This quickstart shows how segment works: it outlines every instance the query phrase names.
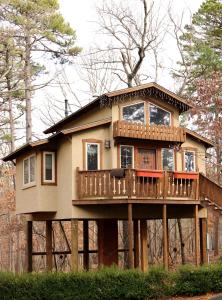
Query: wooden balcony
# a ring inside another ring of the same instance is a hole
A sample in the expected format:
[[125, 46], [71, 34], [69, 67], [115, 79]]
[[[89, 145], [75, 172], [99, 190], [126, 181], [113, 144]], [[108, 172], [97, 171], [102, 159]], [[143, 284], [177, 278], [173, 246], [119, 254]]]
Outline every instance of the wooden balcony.
[[99, 201], [108, 200], [120, 200], [124, 203], [123, 199], [139, 201], [140, 200], [150, 200], [154, 203], [158, 203], [157, 200], [166, 201], [175, 201], [179, 203], [193, 201], [199, 201], [198, 197], [199, 173], [171, 172], [162, 171], [157, 170], [153, 171], [130, 169], [126, 169], [121, 177], [114, 176], [115, 172], [114, 170], [82, 171], [77, 170], [77, 178], [78, 200], [95, 200]]
[[186, 134], [184, 128], [178, 127], [159, 125], [147, 125], [139, 123], [135, 123], [124, 121], [117, 121], [113, 123], [113, 138], [122, 137], [140, 139], [150, 140], [165, 141], [177, 142], [181, 143], [185, 142], [186, 138]]

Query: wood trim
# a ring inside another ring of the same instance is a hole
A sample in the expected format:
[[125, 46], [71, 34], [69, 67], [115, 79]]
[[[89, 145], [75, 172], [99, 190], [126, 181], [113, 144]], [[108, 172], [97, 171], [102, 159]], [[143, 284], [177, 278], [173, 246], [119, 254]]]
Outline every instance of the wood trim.
[[[57, 151], [46, 150], [42, 150], [44, 151], [41, 151], [41, 185], [52, 186], [56, 186], [57, 184]], [[44, 152], [50, 152], [54, 153], [55, 167], [54, 165], [55, 173], [55, 181], [53, 182], [45, 182], [44, 179]]]
[[116, 198], [114, 199], [102, 199], [98, 200], [94, 199], [79, 200], [79, 199], [72, 200], [72, 205], [76, 206], [87, 205], [107, 205], [114, 204], [112, 205], [127, 204], [131, 203], [134, 204], [165, 204], [186, 205], [192, 205], [196, 204], [200, 205], [200, 201], [198, 200], [192, 200], [186, 199], [188, 200], [172, 199], [145, 199], [138, 198], [132, 199], [126, 199]]
[[83, 163], [83, 170], [86, 170], [86, 143], [91, 143], [100, 144], [100, 168], [98, 169], [103, 169], [103, 141], [98, 139], [82, 139], [82, 145], [83, 149], [82, 147], [83, 161], [82, 159]]

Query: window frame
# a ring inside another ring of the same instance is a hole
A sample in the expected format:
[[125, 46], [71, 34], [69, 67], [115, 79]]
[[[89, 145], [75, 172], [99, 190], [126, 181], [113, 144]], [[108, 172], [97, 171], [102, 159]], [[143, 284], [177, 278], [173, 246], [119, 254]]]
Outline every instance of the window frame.
[[119, 167], [122, 168], [121, 163], [121, 148], [124, 147], [128, 147], [132, 148], [132, 168], [134, 168], [135, 159], [134, 158], [135, 149], [134, 145], [121, 144], [119, 147]]
[[162, 170], [165, 170], [163, 167], [163, 149], [172, 150], [173, 156], [173, 169], [171, 170], [166, 170], [167, 171], [174, 172], [176, 169], [176, 154], [174, 150], [175, 149], [169, 148], [161, 148], [161, 166]]
[[[22, 171], [23, 177], [23, 188], [26, 188], [31, 187], [36, 185], [36, 154], [34, 154], [36, 153], [32, 154], [28, 156], [26, 156], [23, 160], [23, 164], [22, 162], [23, 167]], [[30, 174], [31, 176], [30, 169], [30, 158], [31, 158], [34, 157], [35, 159], [34, 164], [35, 162], [34, 167], [34, 176], [35, 180], [34, 181], [30, 181]], [[29, 182], [25, 183], [24, 172], [25, 170], [24, 165], [26, 160], [28, 160], [28, 181]]]
[[[148, 104], [148, 123], [151, 127], [153, 125], [162, 126], [172, 126], [172, 112], [154, 103], [150, 102]], [[151, 105], [155, 106], [166, 112], [170, 114], [170, 121], [169, 125], [165, 125], [151, 124], [150, 119], [150, 109]]]
[[[56, 152], [54, 151], [43, 151], [42, 154], [42, 164], [41, 181], [42, 185], [57, 185], [57, 163]], [[45, 177], [45, 155], [47, 154], [52, 154], [52, 180], [47, 180]]]
[[[188, 173], [191, 172], [197, 172], [197, 164], [196, 153], [196, 149], [183, 149], [183, 171]], [[186, 160], [185, 158], [186, 152], [192, 152], [194, 155], [194, 170], [192, 171], [186, 171]]]
[[[143, 125], [147, 124], [147, 116], [146, 109], [147, 105], [146, 107], [146, 102], [144, 101], [135, 101], [137, 102], [130, 103], [123, 105], [121, 105], [121, 120], [128, 122], [134, 123], [145, 124]], [[125, 120], [123, 116], [123, 109], [126, 107], [136, 105], [138, 104], [143, 104], [144, 110], [144, 122], [140, 122], [134, 121]]]
[[103, 167], [103, 141], [101, 140], [95, 139], [91, 138], [93, 139], [84, 139], [82, 140], [83, 158], [83, 170], [88, 171], [90, 171], [91, 170], [88, 170], [87, 159], [87, 144], [97, 144], [99, 145], [98, 152], [98, 170], [101, 170]]

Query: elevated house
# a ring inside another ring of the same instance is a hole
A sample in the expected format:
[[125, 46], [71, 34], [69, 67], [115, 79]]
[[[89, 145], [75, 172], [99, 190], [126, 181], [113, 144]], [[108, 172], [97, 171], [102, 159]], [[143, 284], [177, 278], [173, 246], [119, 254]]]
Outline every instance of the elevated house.
[[205, 208], [206, 201], [210, 201], [219, 206], [221, 205], [222, 188], [211, 181], [205, 175], [205, 162], [206, 150], [214, 145], [211, 141], [179, 125], [179, 115], [192, 107], [185, 100], [155, 83], [150, 83], [144, 85], [120, 90], [104, 94], [77, 111], [47, 129], [44, 133], [49, 135], [46, 139], [27, 144], [5, 157], [5, 161], [16, 160], [16, 213], [30, 214], [31, 218], [28, 222], [28, 253], [29, 271], [32, 271], [32, 222], [37, 220], [46, 221], [46, 252], [48, 269], [52, 269], [52, 220], [71, 220], [71, 258], [73, 271], [78, 269], [78, 221], [83, 221], [83, 246], [84, 268], [88, 268], [89, 259], [88, 220], [96, 220], [98, 227], [98, 251], [99, 265], [110, 265], [118, 262], [118, 233], [117, 220], [128, 220], [128, 254], [130, 267], [141, 267], [142, 271], [148, 268], [147, 219], [162, 219], [163, 229], [163, 265], [168, 268], [168, 218], [195, 218], [195, 258], [196, 264], [207, 262], [206, 236], [207, 232], [207, 212]]

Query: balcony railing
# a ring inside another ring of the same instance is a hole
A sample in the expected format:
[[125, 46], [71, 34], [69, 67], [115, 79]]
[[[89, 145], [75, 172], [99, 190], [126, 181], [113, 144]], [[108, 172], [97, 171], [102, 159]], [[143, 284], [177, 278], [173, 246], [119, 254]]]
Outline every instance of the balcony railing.
[[113, 123], [113, 136], [114, 138], [119, 137], [123, 137], [141, 139], [150, 140], [167, 141], [183, 143], [186, 139], [186, 134], [184, 128], [178, 127], [169, 126], [161, 125], [147, 125], [139, 123], [135, 123], [124, 121], [117, 121]]
[[171, 199], [198, 200], [198, 189], [199, 173], [172, 172], [160, 171], [156, 170], [152, 171], [131, 169], [127, 169], [119, 175], [117, 170], [81, 171], [77, 170], [77, 179], [78, 199], [92, 199], [96, 200], [103, 199]]

